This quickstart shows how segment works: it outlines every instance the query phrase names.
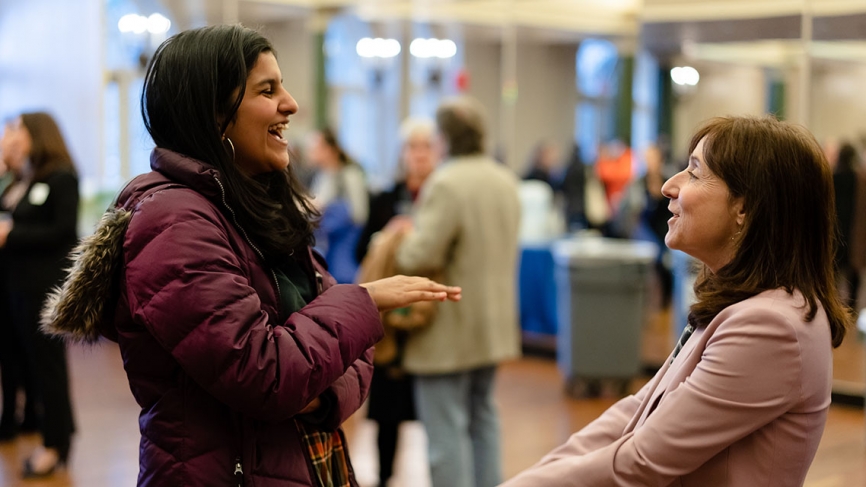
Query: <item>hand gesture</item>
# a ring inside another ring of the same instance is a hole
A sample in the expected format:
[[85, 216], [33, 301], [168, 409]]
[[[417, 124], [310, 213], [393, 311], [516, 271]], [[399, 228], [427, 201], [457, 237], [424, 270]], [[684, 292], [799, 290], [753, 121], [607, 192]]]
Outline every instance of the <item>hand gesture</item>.
[[443, 301], [447, 300], [457, 301], [461, 299], [461, 288], [438, 283], [426, 278], [420, 277], [398, 275], [391, 277], [361, 284], [368, 292], [380, 311], [385, 311], [404, 307], [419, 301]]
[[391, 218], [385, 226], [384, 231], [398, 233], [407, 233], [413, 229], [413, 223], [411, 217], [404, 215], [398, 215]]

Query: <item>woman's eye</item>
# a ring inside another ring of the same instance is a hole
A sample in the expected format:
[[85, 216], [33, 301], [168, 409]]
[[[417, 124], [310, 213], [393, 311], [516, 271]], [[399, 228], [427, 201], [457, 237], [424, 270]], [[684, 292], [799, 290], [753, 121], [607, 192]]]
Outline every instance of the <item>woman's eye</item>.
[[697, 179], [693, 171], [687, 171], [687, 172], [692, 180]]

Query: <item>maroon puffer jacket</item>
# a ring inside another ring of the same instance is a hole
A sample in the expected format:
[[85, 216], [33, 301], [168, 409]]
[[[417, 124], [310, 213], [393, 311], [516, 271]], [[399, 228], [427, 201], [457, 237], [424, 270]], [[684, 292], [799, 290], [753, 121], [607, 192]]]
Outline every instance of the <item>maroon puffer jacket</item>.
[[135, 178], [121, 194], [117, 204], [133, 211], [123, 242], [124, 268], [114, 315], [114, 328], [104, 333], [119, 342], [131, 390], [142, 409], [139, 421], [141, 434], [139, 486], [237, 486], [236, 459], [240, 458], [245, 486], [268, 487], [311, 486], [311, 471], [295, 421], [298, 411], [326, 390], [336, 401], [321, 428], [338, 428], [366, 399], [372, 371], [372, 346], [383, 334], [376, 306], [365, 289], [352, 285], [339, 285], [313, 260], [322, 277], [318, 297], [283, 323], [277, 322], [278, 286], [273, 272], [263, 266], [263, 259], [234, 222], [216, 169], [171, 151], [156, 149], [151, 158], [152, 172]]

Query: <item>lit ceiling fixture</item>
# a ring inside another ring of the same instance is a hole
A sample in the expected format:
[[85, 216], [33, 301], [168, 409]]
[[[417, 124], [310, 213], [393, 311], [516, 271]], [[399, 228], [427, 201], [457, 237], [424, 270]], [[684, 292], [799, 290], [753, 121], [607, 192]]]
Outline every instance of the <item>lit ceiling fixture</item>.
[[680, 67], [675, 67], [671, 69], [670, 74], [672, 81], [679, 86], [688, 86], [693, 87], [697, 85], [700, 79], [700, 75], [696, 69], [690, 66], [682, 66]]
[[366, 37], [359, 40], [356, 46], [356, 51], [359, 56], [366, 58], [391, 58], [397, 56], [401, 51], [401, 45], [396, 39], [372, 38]]
[[419, 58], [430, 58], [434, 57], [442, 59], [450, 58], [456, 55], [457, 49], [456, 45], [452, 40], [446, 39], [439, 39], [431, 38], [427, 39], [421, 38], [415, 38], [410, 45], [410, 54]]
[[146, 31], [152, 34], [164, 34], [170, 29], [171, 21], [164, 16], [158, 13], [154, 13], [147, 17], [136, 14], [129, 14], [122, 16], [118, 23], [118, 29], [123, 33], [130, 33], [141, 34]]

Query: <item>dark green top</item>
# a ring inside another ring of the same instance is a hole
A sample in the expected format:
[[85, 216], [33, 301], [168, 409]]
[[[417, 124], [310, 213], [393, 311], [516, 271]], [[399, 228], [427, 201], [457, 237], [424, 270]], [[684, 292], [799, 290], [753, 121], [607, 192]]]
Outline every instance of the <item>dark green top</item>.
[[305, 306], [315, 298], [316, 294], [311, 278], [305, 269], [295, 259], [289, 258], [283, 265], [273, 267], [279, 287], [280, 319], [284, 322], [292, 313], [296, 312]]

